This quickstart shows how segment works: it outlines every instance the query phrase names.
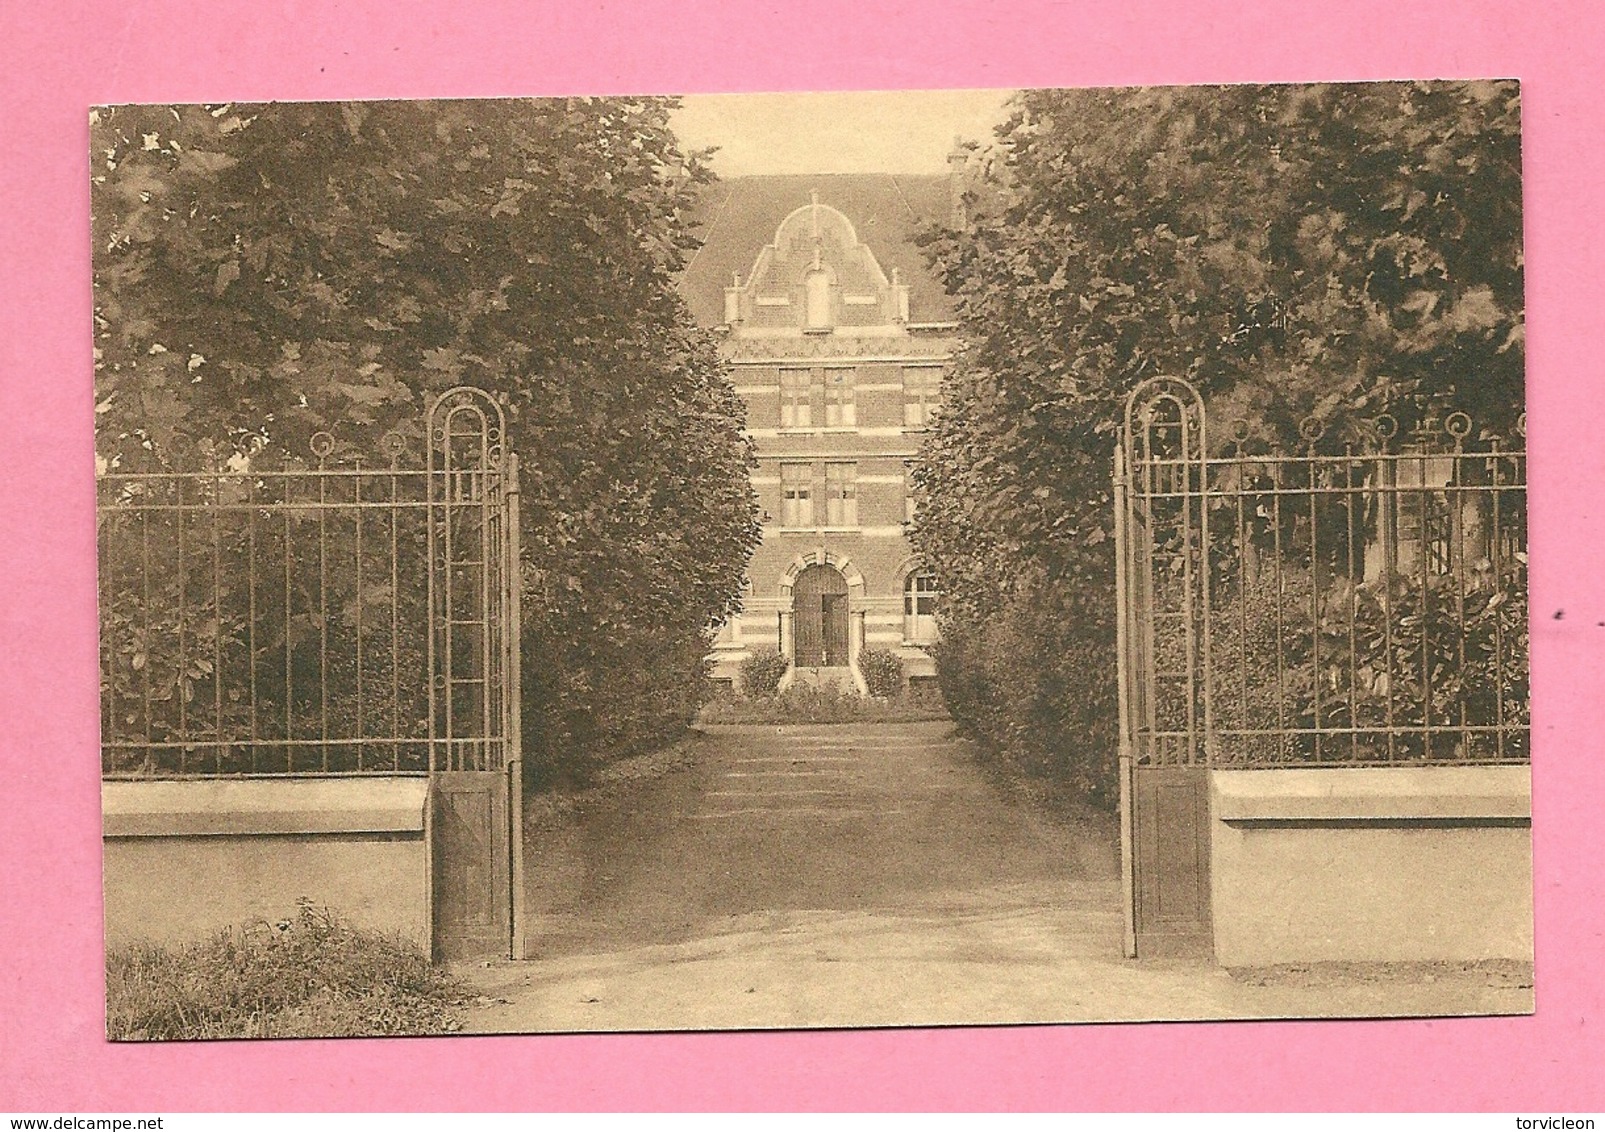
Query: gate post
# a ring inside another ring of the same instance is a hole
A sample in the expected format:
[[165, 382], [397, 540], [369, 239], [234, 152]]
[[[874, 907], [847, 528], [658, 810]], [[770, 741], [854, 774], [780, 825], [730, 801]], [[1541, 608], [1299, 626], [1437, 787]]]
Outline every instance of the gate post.
[[1113, 475], [1115, 518], [1114, 531], [1115, 561], [1118, 730], [1117, 766], [1118, 774], [1123, 931], [1123, 952], [1127, 958], [1136, 958], [1135, 899], [1132, 852], [1132, 752], [1127, 619], [1129, 615], [1128, 573], [1127, 454], [1121, 443], [1117, 441], [1114, 452]]
[[505, 527], [507, 534], [505, 578], [506, 587], [504, 640], [506, 645], [504, 708], [506, 715], [509, 808], [510, 898], [510, 959], [526, 959], [523, 828], [521, 678], [521, 596], [522, 582], [521, 559], [521, 491], [519, 462], [516, 452], [509, 452], [506, 458]]
[[512, 957], [522, 941], [515, 911], [521, 903], [521, 839], [518, 695], [518, 587], [516, 462], [506, 448], [505, 416], [500, 405], [483, 390], [459, 386], [438, 396], [427, 411], [428, 651], [430, 786], [428, 841], [433, 955], [437, 958]]
[[1158, 377], [1140, 383], [1128, 397], [1116, 464], [1118, 674], [1120, 679], [1122, 879], [1126, 886], [1126, 949], [1129, 956], [1208, 953], [1212, 950], [1210, 885], [1209, 766], [1211, 760], [1209, 482], [1205, 408], [1196, 388], [1181, 379]]

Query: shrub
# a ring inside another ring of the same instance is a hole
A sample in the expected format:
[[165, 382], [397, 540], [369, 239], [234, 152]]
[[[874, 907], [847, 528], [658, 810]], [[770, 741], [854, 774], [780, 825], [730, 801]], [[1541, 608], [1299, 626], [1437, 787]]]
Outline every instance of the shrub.
[[948, 714], [939, 679], [936, 675], [929, 676], [913, 676], [908, 679], [902, 702], [911, 707], [924, 710], [939, 711], [944, 715]]
[[138, 944], [107, 953], [107, 1033], [109, 1040], [179, 1040], [260, 1037], [322, 1037], [452, 1033], [461, 1028], [460, 1008], [468, 996], [461, 984], [430, 964], [423, 952], [395, 939], [355, 929], [303, 899], [294, 918], [273, 923], [259, 922], [177, 950]]
[[[1497, 577], [1485, 561], [1469, 568], [1464, 576], [1403, 574], [1356, 583], [1340, 575], [1321, 584], [1317, 605], [1308, 568], [1283, 569], [1280, 581], [1268, 574], [1243, 592], [1230, 595], [1215, 612], [1215, 701], [1217, 718], [1227, 727], [1263, 726], [1270, 719], [1305, 734], [1237, 737], [1224, 754], [1238, 762], [1278, 762], [1338, 758], [1421, 758], [1429, 753], [1422, 728], [1436, 729], [1430, 751], [1434, 757], [1487, 758], [1499, 750], [1491, 732], [1455, 733], [1454, 727], [1528, 726], [1529, 710], [1526, 566], [1519, 557]], [[1525, 755], [1528, 737], [1520, 733], [1505, 738], [1504, 757]], [[1312, 731], [1355, 729], [1322, 738], [1318, 752]]]
[[858, 655], [858, 667], [871, 696], [881, 699], [888, 699], [900, 696], [903, 690], [904, 667], [901, 659], [894, 653], [888, 650], [865, 648]]
[[[526, 780], [537, 788], [585, 785], [596, 771], [610, 763], [661, 747], [681, 737], [713, 690], [707, 678], [706, 640], [672, 633], [650, 634], [643, 630], [626, 637], [592, 637], [583, 642], [526, 629], [524, 636], [523, 715]], [[538, 656], [566, 658], [566, 664], [537, 663]]]
[[743, 695], [752, 698], [768, 697], [776, 694], [781, 680], [789, 669], [789, 662], [777, 651], [754, 651], [744, 658], [740, 666], [740, 684]]
[[812, 724], [906, 722], [944, 720], [950, 717], [940, 700], [928, 697], [881, 700], [861, 696], [854, 691], [808, 685], [794, 685], [778, 695], [758, 698], [715, 700], [704, 708], [698, 720], [704, 724], [801, 723]]
[[942, 641], [933, 647], [943, 697], [962, 730], [979, 742], [984, 756], [1010, 777], [1038, 780], [1096, 806], [1111, 808], [1118, 798], [1116, 693], [1112, 618], [1076, 600], [1070, 590], [1045, 583], [1023, 584], [992, 616], [977, 620], [950, 618], [944, 622]]

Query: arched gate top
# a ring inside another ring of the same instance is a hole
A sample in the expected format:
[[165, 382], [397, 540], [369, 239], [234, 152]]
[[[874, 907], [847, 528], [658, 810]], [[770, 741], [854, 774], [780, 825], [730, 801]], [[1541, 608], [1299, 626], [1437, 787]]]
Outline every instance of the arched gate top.
[[430, 471], [502, 471], [504, 462], [506, 426], [504, 410], [487, 391], [471, 386], [458, 386], [441, 393], [430, 405], [426, 418], [428, 466]]
[[1124, 449], [1133, 456], [1145, 459], [1187, 460], [1204, 458], [1208, 452], [1206, 415], [1202, 396], [1194, 385], [1181, 378], [1161, 376], [1144, 380], [1133, 389], [1126, 400], [1122, 436]]

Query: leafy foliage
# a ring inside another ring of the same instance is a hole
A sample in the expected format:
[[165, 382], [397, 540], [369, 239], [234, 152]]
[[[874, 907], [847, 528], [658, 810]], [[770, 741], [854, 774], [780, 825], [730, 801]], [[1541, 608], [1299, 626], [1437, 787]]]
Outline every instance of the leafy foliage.
[[901, 659], [894, 653], [885, 649], [864, 648], [859, 653], [857, 663], [870, 695], [881, 700], [898, 697], [903, 691], [904, 668]]
[[789, 661], [776, 650], [752, 650], [742, 660], [739, 671], [740, 688], [743, 694], [750, 698], [775, 696], [781, 681], [790, 667]]
[[[928, 251], [957, 302], [968, 344], [944, 388], [944, 409], [914, 471], [918, 505], [911, 538], [943, 580], [943, 681], [960, 722], [1021, 765], [1082, 779], [1096, 795], [1112, 798], [1113, 689], [1082, 698], [1090, 673], [1114, 674], [1110, 460], [1125, 396], [1143, 378], [1164, 373], [1187, 378], [1204, 390], [1213, 420], [1247, 419], [1250, 445], [1292, 444], [1300, 417], [1392, 412], [1406, 431], [1451, 405], [1506, 435], [1522, 409], [1523, 330], [1518, 89], [1494, 82], [1023, 92], [982, 161], [963, 226], [928, 234]], [[1076, 657], [1075, 704], [1046, 711], [1043, 699], [1068, 656]]]
[[[1284, 571], [1279, 579], [1266, 574], [1222, 604], [1215, 614], [1216, 714], [1225, 729], [1268, 727], [1274, 721], [1298, 735], [1234, 737], [1221, 753], [1237, 762], [1266, 763], [1332, 760], [1405, 761], [1427, 757], [1480, 760], [1523, 758], [1528, 752], [1529, 697], [1527, 569], [1520, 557], [1496, 574], [1486, 559], [1460, 574], [1403, 572], [1361, 582], [1330, 574], [1319, 586], [1307, 570]], [[1357, 729], [1354, 734], [1323, 734], [1318, 748], [1315, 731]], [[1491, 729], [1508, 728], [1501, 749]]]
[[102, 108], [92, 122], [98, 449], [106, 465], [126, 471], [304, 458], [311, 434], [326, 429], [337, 438], [336, 457], [375, 456], [380, 433], [395, 429], [420, 458], [423, 408], [434, 392], [471, 383], [503, 399], [512, 447], [522, 455], [527, 757], [554, 773], [566, 759], [628, 753], [683, 727], [699, 701], [707, 633], [735, 608], [746, 561], [759, 536], [740, 404], [724, 375], [713, 341], [693, 324], [673, 286], [693, 242], [686, 219], [696, 188], [710, 178], [700, 155], [681, 152], [666, 122], [673, 101], [648, 98]]
[[1043, 611], [1062, 607], [1061, 595], [1039, 579], [1023, 582], [998, 613], [976, 622], [955, 617], [944, 624], [942, 641], [934, 647], [943, 699], [962, 730], [979, 741], [1013, 778], [1050, 781], [1094, 805], [1113, 806], [1116, 800], [1115, 761], [1117, 746], [1116, 690], [1113, 682], [1088, 678], [1113, 660], [1113, 618], [1044, 620]]
[[945, 708], [938, 698], [918, 695], [881, 699], [865, 697], [852, 690], [795, 683], [780, 694], [753, 698], [719, 698], [706, 705], [699, 716], [699, 722], [705, 724], [803, 723], [816, 724], [934, 721], [950, 718]]

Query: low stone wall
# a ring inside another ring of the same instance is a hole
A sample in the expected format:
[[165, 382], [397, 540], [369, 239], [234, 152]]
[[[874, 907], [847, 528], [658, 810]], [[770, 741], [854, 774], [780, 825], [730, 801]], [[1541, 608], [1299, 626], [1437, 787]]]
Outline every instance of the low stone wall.
[[109, 947], [140, 940], [176, 946], [193, 941], [216, 930], [260, 920], [278, 921], [294, 914], [298, 898], [306, 897], [358, 927], [403, 937], [427, 950], [430, 940], [428, 861], [424, 831], [428, 781], [421, 777], [348, 777], [291, 779], [107, 781], [103, 785], [105, 935]]
[[1327, 961], [1465, 961], [1532, 958], [1531, 790], [1529, 768], [1505, 766], [1218, 770], [1211, 773], [1212, 910], [1216, 959], [1227, 967]]

